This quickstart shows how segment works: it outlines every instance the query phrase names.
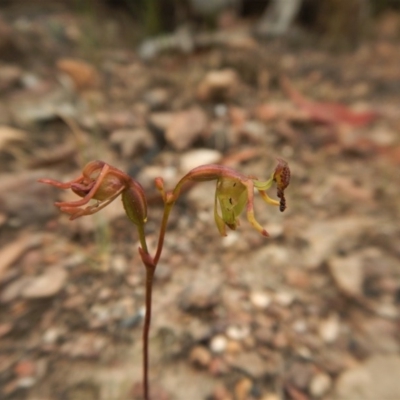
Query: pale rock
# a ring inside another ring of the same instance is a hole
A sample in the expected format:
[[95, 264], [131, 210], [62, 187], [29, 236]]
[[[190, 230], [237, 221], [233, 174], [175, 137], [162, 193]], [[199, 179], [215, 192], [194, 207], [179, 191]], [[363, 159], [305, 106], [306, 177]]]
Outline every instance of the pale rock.
[[295, 295], [294, 294], [287, 291], [283, 291], [276, 293], [274, 297], [274, 301], [280, 305], [284, 307], [287, 307], [291, 305], [295, 299]]
[[225, 248], [229, 248], [233, 246], [239, 242], [240, 240], [240, 235], [238, 232], [232, 231], [226, 236], [221, 238], [222, 246]]
[[95, 358], [101, 355], [104, 350], [108, 344], [107, 338], [101, 336], [94, 333], [83, 333], [74, 338], [70, 342], [65, 342], [60, 348], [60, 353], [70, 357], [75, 358], [81, 357], [84, 358]]
[[175, 150], [185, 150], [197, 139], [205, 132], [208, 124], [208, 119], [206, 114], [201, 108], [194, 106], [192, 108], [173, 114], [172, 119], [165, 133], [166, 140]]
[[217, 354], [222, 353], [226, 350], [228, 343], [228, 342], [227, 338], [223, 335], [220, 334], [213, 337], [210, 342], [210, 348], [212, 352]]
[[35, 377], [31, 376], [27, 376], [18, 379], [18, 384], [17, 384], [19, 388], [29, 388], [35, 385], [37, 381], [37, 380]]
[[264, 123], [255, 120], [245, 121], [244, 123], [240, 130], [242, 136], [243, 136], [248, 140], [249, 140], [253, 143], [262, 143], [264, 138], [266, 137], [267, 132], [267, 128]]
[[64, 268], [58, 267], [53, 267], [48, 269], [42, 274], [32, 279], [22, 290], [21, 294], [23, 297], [32, 299], [37, 298], [44, 298], [53, 296], [59, 292], [64, 286], [67, 280], [68, 275]]
[[117, 273], [124, 276], [128, 269], [128, 265], [127, 260], [123, 255], [114, 255], [111, 262], [111, 268]]
[[286, 379], [288, 383], [289, 383], [298, 389], [302, 390], [306, 390], [309, 386], [313, 375], [314, 370], [314, 366], [310, 363], [297, 360], [294, 360], [287, 369], [286, 375]]
[[309, 385], [309, 391], [312, 396], [316, 398], [319, 398], [325, 395], [331, 388], [332, 384], [332, 380], [330, 376], [328, 374], [324, 373], [317, 373], [317, 374], [313, 376]]
[[340, 328], [340, 322], [338, 316], [335, 314], [333, 314], [324, 320], [321, 320], [319, 324], [318, 331], [319, 335], [326, 343], [330, 343], [334, 342], [337, 338], [339, 334]]
[[340, 375], [336, 383], [333, 399], [338, 400], [368, 400], [387, 399], [394, 400], [399, 398], [400, 390], [400, 381], [399, 377], [400, 365], [400, 357], [397, 355], [375, 355], [362, 364], [352, 369], [347, 370]]
[[198, 98], [204, 101], [216, 100], [221, 101], [226, 100], [234, 96], [237, 92], [240, 82], [239, 78], [235, 70], [231, 69], [224, 69], [222, 70], [217, 70], [208, 72], [199, 85], [197, 90], [197, 94]]
[[182, 291], [179, 298], [179, 303], [181, 310], [188, 311], [208, 310], [214, 307], [219, 303], [221, 294], [220, 287], [221, 289], [221, 283], [218, 279], [206, 278], [195, 280]]
[[163, 107], [167, 105], [170, 98], [169, 92], [166, 89], [162, 88], [154, 88], [145, 93], [144, 97], [144, 101], [149, 105], [151, 109], [157, 109]]
[[150, 132], [146, 129], [142, 128], [138, 128], [134, 129], [119, 129], [113, 132], [110, 136], [110, 142], [119, 146], [123, 157], [127, 158], [139, 153], [140, 150], [143, 151], [143, 149], [150, 149], [154, 144], [154, 139]]
[[245, 325], [241, 326], [236, 326], [232, 325], [227, 328], [226, 333], [227, 337], [233, 340], [235, 340], [239, 341], [244, 339], [248, 337], [250, 333], [250, 331], [249, 327]]
[[[200, 182], [193, 187], [187, 195], [187, 199], [190, 204], [195, 207], [196, 210], [207, 210], [207, 211], [211, 218], [214, 207], [214, 196], [216, 188], [216, 181], [211, 181], [209, 182]], [[214, 222], [211, 223], [214, 224]]]
[[259, 309], [266, 309], [271, 303], [271, 298], [267, 293], [260, 291], [254, 291], [252, 292], [251, 292], [249, 297], [251, 304], [255, 307]]
[[61, 329], [54, 327], [55, 328], [50, 328], [45, 331], [42, 336], [42, 340], [43, 344], [48, 345], [52, 345], [56, 343], [58, 341], [62, 334], [63, 333]]
[[154, 165], [150, 165], [144, 167], [140, 172], [137, 177], [138, 181], [145, 187], [149, 186], [154, 187], [154, 182], [155, 178], [161, 177], [163, 180], [166, 188], [173, 187], [176, 183], [178, 179], [177, 176], [177, 168], [170, 166], [162, 167]]
[[169, 112], [155, 112], [149, 115], [149, 122], [151, 126], [152, 126], [158, 130], [163, 132], [167, 130], [168, 127], [171, 123], [173, 119], [173, 113]]
[[180, 157], [180, 169], [183, 174], [187, 173], [191, 170], [199, 166], [207, 164], [212, 164], [216, 163], [222, 159], [222, 155], [219, 151], [211, 149], [195, 149], [197, 150], [192, 150], [185, 153]]
[[309, 246], [303, 254], [302, 261], [305, 267], [312, 269], [318, 268], [322, 263], [328, 259], [342, 246], [350, 246], [367, 230], [373, 227], [374, 223], [372, 219], [364, 217], [347, 217], [345, 218], [337, 218], [331, 221], [315, 221], [309, 228], [302, 232], [304, 239], [308, 241]]
[[265, 375], [269, 374], [270, 368], [268, 364], [258, 353], [254, 351], [255, 352], [246, 352], [238, 354], [233, 360], [229, 362], [230, 366], [234, 368], [242, 371], [251, 377], [256, 379], [261, 378]]
[[361, 257], [357, 254], [356, 254], [344, 257], [334, 257], [329, 260], [329, 269], [336, 284], [340, 291], [347, 295], [354, 296], [358, 296], [362, 295], [362, 289], [364, 278], [363, 266]]

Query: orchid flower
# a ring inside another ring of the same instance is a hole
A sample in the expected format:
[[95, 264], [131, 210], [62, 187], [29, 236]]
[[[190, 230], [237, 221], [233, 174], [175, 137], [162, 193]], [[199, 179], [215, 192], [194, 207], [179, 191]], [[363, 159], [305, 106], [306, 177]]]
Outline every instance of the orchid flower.
[[[244, 175], [228, 167], [214, 164], [206, 165], [195, 168], [185, 175], [178, 183], [173, 191], [169, 192], [164, 192], [164, 185], [161, 178], [156, 178], [156, 186], [160, 191], [166, 204], [172, 206], [179, 196], [183, 185], [189, 181], [197, 182], [213, 180], [217, 181], [216, 186], [214, 208], [214, 217], [218, 230], [222, 236], [226, 236], [226, 225], [234, 231], [239, 225], [239, 216], [246, 207], [247, 218], [251, 225], [264, 236], [269, 236], [268, 232], [258, 222], [255, 218], [254, 211], [254, 188], [256, 188], [265, 202], [271, 205], [280, 206], [280, 210], [284, 211], [286, 207], [286, 201], [284, 195], [284, 191], [288, 185], [290, 180], [290, 170], [286, 161], [278, 158], [278, 164], [271, 176], [270, 179], [264, 182], [252, 177]], [[265, 190], [270, 188], [274, 182], [277, 184], [277, 194], [280, 199], [279, 202], [269, 197]], [[217, 212], [219, 207], [221, 215]]]
[[[145, 194], [142, 186], [128, 175], [104, 162], [96, 160], [90, 162], [83, 168], [82, 173], [79, 177], [71, 181], [64, 183], [49, 179], [40, 179], [39, 182], [46, 183], [61, 189], [70, 189], [82, 199], [76, 201], [56, 202], [55, 204], [61, 211], [70, 215], [70, 220], [96, 213], [108, 205], [120, 195], [127, 215], [134, 224], [138, 226], [143, 226], [147, 219], [147, 206]], [[91, 200], [96, 200], [96, 203], [86, 206]]]

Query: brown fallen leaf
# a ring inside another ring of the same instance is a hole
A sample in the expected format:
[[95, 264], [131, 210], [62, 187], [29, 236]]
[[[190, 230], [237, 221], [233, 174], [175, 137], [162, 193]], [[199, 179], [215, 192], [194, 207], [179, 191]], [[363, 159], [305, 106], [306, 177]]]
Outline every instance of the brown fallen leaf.
[[100, 82], [100, 77], [97, 71], [93, 66], [86, 62], [81, 60], [64, 58], [57, 61], [57, 67], [59, 71], [67, 75], [73, 82], [77, 90], [82, 90], [87, 89], [99, 87], [98, 86]]
[[0, 151], [7, 151], [8, 146], [13, 143], [24, 142], [27, 140], [27, 135], [24, 131], [7, 126], [0, 126]]
[[29, 236], [23, 235], [11, 243], [0, 249], [0, 281], [9, 267], [30, 248], [38, 246], [40, 242], [40, 236]]
[[352, 110], [348, 107], [339, 103], [327, 102], [316, 102], [309, 100], [298, 91], [296, 90], [287, 77], [283, 76], [280, 80], [281, 86], [293, 103], [303, 110], [308, 113], [310, 119], [316, 122], [331, 125], [336, 125], [345, 124], [354, 127], [360, 127], [365, 126], [373, 122], [379, 117], [379, 113], [374, 111], [356, 112]]

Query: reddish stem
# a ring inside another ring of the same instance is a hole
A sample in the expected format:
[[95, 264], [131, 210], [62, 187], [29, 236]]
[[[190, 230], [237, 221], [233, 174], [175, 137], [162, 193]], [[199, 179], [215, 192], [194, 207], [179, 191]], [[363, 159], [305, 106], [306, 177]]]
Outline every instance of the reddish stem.
[[149, 334], [151, 321], [152, 299], [152, 293], [153, 281], [156, 265], [151, 256], [146, 251], [139, 247], [139, 252], [146, 269], [145, 297], [145, 317], [143, 331], [143, 386], [144, 400], [150, 400], [149, 393], [149, 381], [148, 377], [149, 363]]
[[149, 369], [149, 333], [151, 321], [152, 294], [152, 287], [155, 268], [150, 268], [146, 265], [146, 282], [145, 305], [146, 309], [145, 316], [143, 331], [143, 380], [144, 400], [150, 400], [149, 393], [148, 371]]

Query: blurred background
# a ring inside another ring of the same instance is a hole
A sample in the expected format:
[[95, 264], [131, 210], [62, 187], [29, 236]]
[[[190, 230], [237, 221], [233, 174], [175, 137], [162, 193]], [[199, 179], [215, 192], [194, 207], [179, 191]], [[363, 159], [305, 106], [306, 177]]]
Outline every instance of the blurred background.
[[12, 400], [113, 400], [140, 399], [141, 363], [141, 332], [143, 324], [144, 270], [137, 253], [138, 235], [124, 215], [119, 199], [100, 213], [71, 222], [52, 205], [57, 200], [74, 200], [77, 196], [36, 182], [40, 177], [67, 181], [77, 177], [88, 160], [101, 159], [139, 179], [147, 192], [150, 212], [146, 229], [151, 250], [155, 248], [163, 205], [154, 186], [154, 178], [161, 175], [170, 189], [184, 174], [200, 164], [219, 163], [264, 180], [270, 177], [279, 156], [289, 162], [293, 177], [287, 192], [287, 210], [283, 213], [256, 198], [255, 215], [271, 234], [268, 240], [253, 229], [244, 217], [239, 228], [221, 239], [213, 219], [215, 181], [196, 185], [184, 194], [172, 212], [164, 250], [156, 275], [150, 347], [153, 400], [400, 400], [400, 261], [399, 195], [400, 133], [400, 4], [399, 0], [64, 0], [0, 0], [0, 398]]

